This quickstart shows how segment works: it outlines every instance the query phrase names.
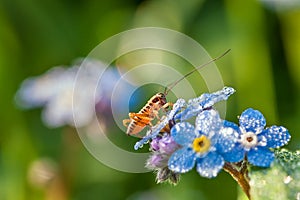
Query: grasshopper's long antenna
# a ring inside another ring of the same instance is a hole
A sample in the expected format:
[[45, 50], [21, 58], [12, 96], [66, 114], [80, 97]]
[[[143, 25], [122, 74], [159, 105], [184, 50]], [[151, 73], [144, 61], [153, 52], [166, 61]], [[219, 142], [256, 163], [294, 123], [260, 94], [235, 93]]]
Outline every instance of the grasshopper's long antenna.
[[197, 70], [202, 68], [219, 59], [226, 55], [231, 49], [229, 49], [227, 50], [223, 53], [217, 57], [214, 58], [209, 61], [208, 62], [201, 65], [193, 69], [193, 70], [186, 74], [182, 77], [174, 82], [165, 87], [165, 89], [164, 94], [167, 95], [170, 90], [175, 86], [182, 80], [188, 76], [190, 75]]

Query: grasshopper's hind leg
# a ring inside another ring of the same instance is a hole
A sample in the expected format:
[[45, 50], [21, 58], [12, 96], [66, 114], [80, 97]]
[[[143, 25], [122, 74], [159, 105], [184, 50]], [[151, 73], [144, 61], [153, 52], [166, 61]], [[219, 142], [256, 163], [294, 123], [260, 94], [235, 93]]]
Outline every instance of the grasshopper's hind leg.
[[124, 119], [123, 121], [123, 125], [126, 127], [128, 127], [128, 126], [131, 121], [131, 119]]

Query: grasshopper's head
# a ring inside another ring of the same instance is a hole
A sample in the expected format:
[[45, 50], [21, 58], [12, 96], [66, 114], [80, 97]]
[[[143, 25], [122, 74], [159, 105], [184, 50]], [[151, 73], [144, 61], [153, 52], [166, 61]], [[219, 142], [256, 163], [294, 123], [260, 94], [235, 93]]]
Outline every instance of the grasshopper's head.
[[154, 104], [158, 104], [163, 105], [167, 103], [166, 97], [164, 93], [157, 93], [154, 97], [152, 101]]

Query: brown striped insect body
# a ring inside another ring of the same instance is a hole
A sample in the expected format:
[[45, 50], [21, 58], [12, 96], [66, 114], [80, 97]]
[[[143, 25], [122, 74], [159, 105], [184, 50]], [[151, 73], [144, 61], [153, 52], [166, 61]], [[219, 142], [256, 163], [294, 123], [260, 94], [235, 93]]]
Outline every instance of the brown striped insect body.
[[151, 97], [150, 99], [146, 104], [138, 113], [134, 113], [130, 112], [129, 115], [129, 119], [127, 119], [123, 120], [124, 127], [125, 126], [127, 126], [127, 132], [125, 132], [129, 135], [136, 135], [144, 129], [147, 125], [152, 126], [153, 126], [151, 122], [152, 121], [156, 118], [156, 119], [160, 119], [158, 114], [161, 109], [166, 110], [169, 106], [173, 105], [171, 103], [167, 102], [166, 97], [164, 93], [158, 93]]
[[171, 89], [178, 83], [186, 77], [190, 75], [197, 70], [213, 62], [227, 54], [230, 50], [231, 49], [229, 49], [221, 55], [200, 66], [196, 67], [196, 68], [177, 80], [167, 87], [165, 88], [165, 92], [163, 93], [158, 93], [156, 94], [152, 97], [150, 99], [142, 109], [137, 113], [130, 112], [129, 115], [129, 119], [124, 119], [123, 121], [123, 125], [127, 127], [127, 132], [126, 130], [127, 135], [133, 135], [138, 136], [138, 132], [139, 133], [147, 126], [153, 126], [151, 122], [155, 119], [156, 119], [160, 120], [159, 113], [160, 110], [162, 109], [167, 112], [167, 108], [173, 105], [171, 102], [167, 102], [166, 96]]

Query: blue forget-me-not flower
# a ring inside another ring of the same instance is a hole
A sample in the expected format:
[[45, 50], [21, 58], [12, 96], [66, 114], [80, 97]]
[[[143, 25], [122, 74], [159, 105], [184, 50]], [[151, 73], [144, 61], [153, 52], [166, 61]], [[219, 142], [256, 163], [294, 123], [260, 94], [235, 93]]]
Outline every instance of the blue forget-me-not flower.
[[212, 109], [210, 110], [206, 110], [199, 113], [196, 119], [195, 123], [195, 127], [187, 122], [180, 122], [174, 125], [170, 133], [174, 140], [183, 147], [179, 149], [172, 154], [168, 162], [168, 166], [172, 171], [180, 173], [184, 173], [191, 170], [195, 165], [197, 170], [200, 175], [204, 177], [211, 178], [217, 176], [218, 172], [222, 169], [225, 162], [223, 155], [230, 151], [234, 146], [234, 139], [229, 135], [226, 136], [220, 132], [223, 124], [223, 120], [220, 117], [217, 111]]
[[256, 110], [249, 108], [244, 111], [239, 118], [239, 127], [235, 124], [231, 122], [225, 121], [224, 124], [224, 129], [230, 130], [231, 132], [234, 131], [238, 138], [237, 142], [231, 152], [231, 154], [224, 155], [224, 157], [227, 161], [232, 162], [243, 159], [246, 154], [249, 163], [255, 166], [265, 167], [269, 167], [274, 159], [274, 153], [269, 148], [277, 148], [287, 144], [291, 137], [288, 131], [285, 127], [281, 126], [272, 126], [268, 128], [265, 128], [266, 124], [266, 121], [262, 113]]

